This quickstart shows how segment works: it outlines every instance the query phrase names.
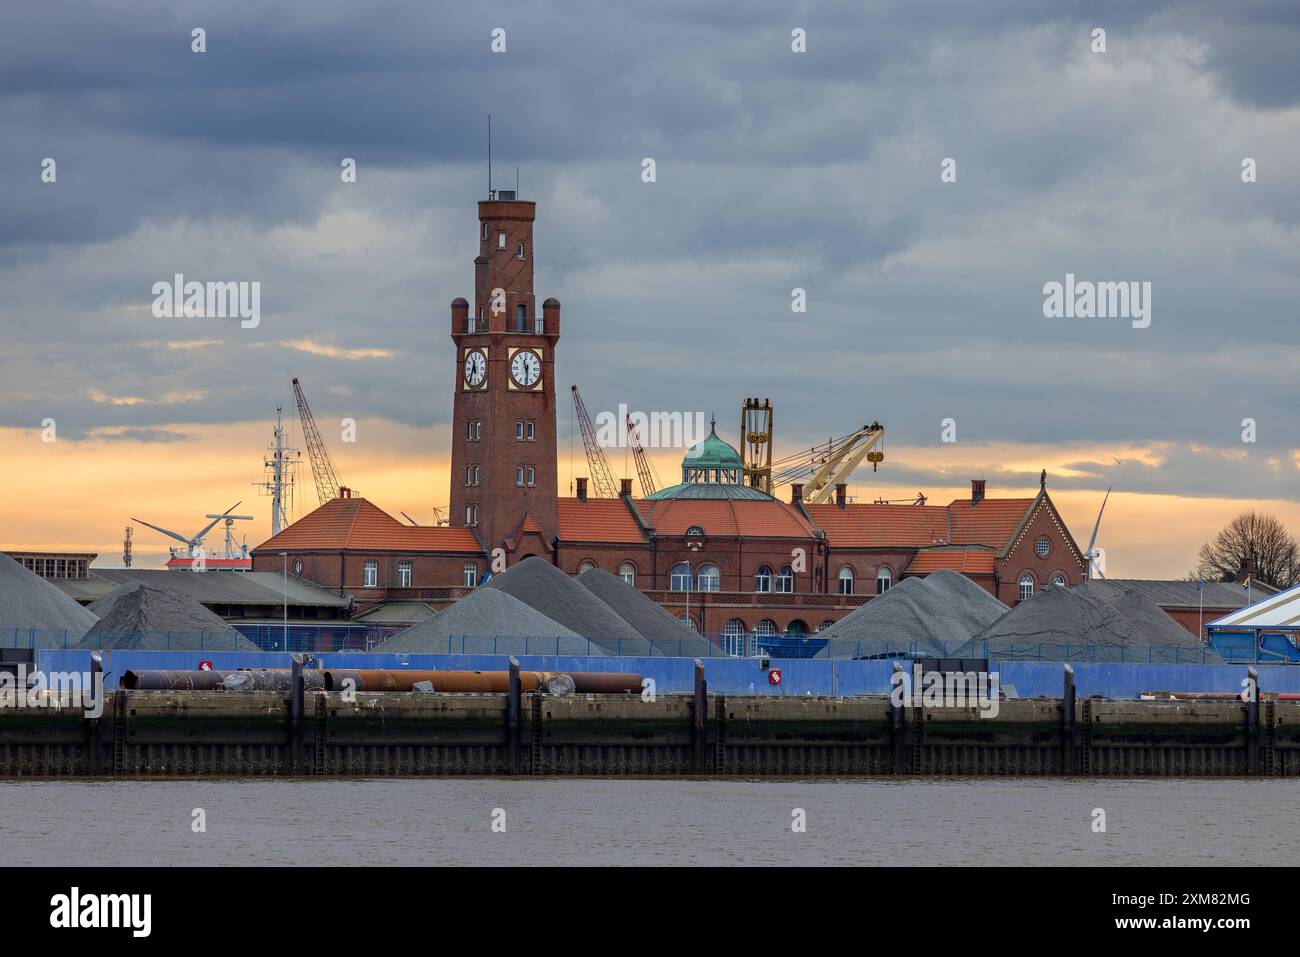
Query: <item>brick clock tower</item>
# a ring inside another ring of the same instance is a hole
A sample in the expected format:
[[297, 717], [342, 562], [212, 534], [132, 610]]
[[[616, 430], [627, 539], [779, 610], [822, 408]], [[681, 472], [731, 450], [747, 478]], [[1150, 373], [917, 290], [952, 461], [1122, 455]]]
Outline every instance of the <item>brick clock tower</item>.
[[450, 524], [472, 528], [488, 550], [505, 547], [513, 560], [548, 551], [557, 534], [557, 458], [554, 353], [560, 330], [560, 302], [547, 298], [539, 315], [533, 290], [535, 202], [517, 200], [513, 191], [497, 190], [478, 203], [479, 251], [475, 261], [475, 297], [473, 312], [463, 297], [451, 302], [451, 335], [455, 345], [455, 387], [451, 465]]

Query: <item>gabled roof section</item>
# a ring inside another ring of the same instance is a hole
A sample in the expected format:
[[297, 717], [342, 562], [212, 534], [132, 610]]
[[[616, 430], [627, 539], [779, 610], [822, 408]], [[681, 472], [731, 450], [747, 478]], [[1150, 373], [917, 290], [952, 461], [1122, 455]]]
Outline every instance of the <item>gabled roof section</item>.
[[903, 575], [912, 574], [928, 574], [943, 569], [970, 575], [993, 575], [995, 554], [992, 549], [980, 547], [964, 548], [939, 547], [919, 550], [903, 571]]
[[816, 537], [816, 530], [798, 510], [787, 504], [774, 499], [764, 500], [669, 499], [665, 500], [639, 500], [636, 504], [646, 524], [661, 536], [681, 536], [692, 526], [699, 525], [709, 537], [762, 537], [806, 539]]
[[951, 534], [950, 543], [956, 545], [981, 545], [1003, 552], [1008, 548], [1014, 536], [1028, 518], [1031, 509], [1037, 502], [1036, 498], [984, 499], [973, 505], [969, 498], [955, 500], [946, 507], [951, 520]]
[[364, 498], [341, 496], [322, 505], [254, 549], [253, 553], [301, 550], [356, 550], [465, 553], [482, 554], [482, 549], [470, 529], [444, 526], [411, 526], [398, 521]]
[[647, 539], [625, 499], [592, 498], [582, 501], [576, 498], [561, 498], [557, 500], [559, 537], [562, 542], [645, 544]]
[[919, 548], [947, 543], [947, 510], [941, 506], [870, 504], [848, 504], [843, 507], [833, 504], [805, 504], [804, 508], [818, 527], [824, 530], [832, 548]]

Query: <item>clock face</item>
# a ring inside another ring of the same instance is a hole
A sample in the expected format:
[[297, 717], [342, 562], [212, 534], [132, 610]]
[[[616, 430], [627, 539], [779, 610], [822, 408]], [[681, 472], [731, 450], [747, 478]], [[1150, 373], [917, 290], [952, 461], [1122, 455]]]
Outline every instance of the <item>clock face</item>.
[[486, 360], [484, 354], [480, 351], [470, 351], [466, 356], [464, 366], [464, 378], [468, 385], [476, 388], [484, 382], [486, 374]]
[[538, 382], [541, 374], [541, 368], [540, 361], [536, 353], [526, 350], [516, 352], [511, 362], [511, 374], [517, 384], [526, 388], [530, 388]]

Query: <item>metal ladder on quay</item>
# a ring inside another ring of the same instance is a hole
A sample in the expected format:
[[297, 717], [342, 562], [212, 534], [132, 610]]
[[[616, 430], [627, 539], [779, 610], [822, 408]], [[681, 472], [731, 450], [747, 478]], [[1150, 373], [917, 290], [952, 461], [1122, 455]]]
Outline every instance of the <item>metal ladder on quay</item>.
[[923, 748], [924, 722], [924, 705], [913, 706], [913, 723], [910, 756], [910, 770], [912, 774], [922, 774]]
[[318, 693], [315, 697], [313, 733], [313, 750], [312, 773], [316, 775], [325, 775], [327, 707], [326, 695]]
[[1266, 699], [1260, 702], [1260, 717], [1263, 725], [1260, 738], [1259, 773], [1264, 776], [1277, 776], [1278, 768], [1276, 749], [1276, 701], [1272, 699]]
[[114, 694], [113, 713], [112, 770], [113, 775], [125, 774], [125, 763], [126, 728], [127, 720], [127, 693], [123, 690], [119, 690]]
[[1082, 702], [1080, 724], [1080, 738], [1079, 771], [1080, 775], [1089, 775], [1091, 771], [1092, 706], [1092, 699], [1086, 697]]
[[715, 726], [714, 749], [714, 773], [720, 775], [726, 773], [726, 756], [725, 752], [726, 730], [726, 704], [725, 695], [718, 694], [715, 698]]
[[543, 712], [542, 695], [533, 695], [531, 702], [531, 717], [530, 758], [529, 773], [533, 775], [540, 775], [542, 771]]

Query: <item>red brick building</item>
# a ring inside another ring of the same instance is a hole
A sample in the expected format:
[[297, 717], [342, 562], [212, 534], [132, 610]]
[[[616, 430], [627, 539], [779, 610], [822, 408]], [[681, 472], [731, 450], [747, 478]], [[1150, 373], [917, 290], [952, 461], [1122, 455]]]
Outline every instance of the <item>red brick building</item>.
[[548, 298], [537, 316], [533, 289], [533, 204], [503, 193], [480, 203], [474, 307], [461, 297], [450, 304], [455, 361], [450, 526], [407, 526], [348, 490], [252, 551], [254, 570], [278, 570], [287, 558], [292, 573], [353, 597], [362, 611], [381, 603], [420, 603], [437, 609], [459, 598], [487, 572], [535, 556], [574, 574], [593, 566], [618, 574], [706, 634], [806, 634], [834, 621], [902, 578], [948, 568], [966, 574], [1008, 604], [1051, 584], [1075, 585], [1083, 580], [1086, 562], [1047, 493], [1045, 475], [1034, 498], [989, 499], [982, 480], [973, 481], [971, 495], [942, 506], [849, 503], [842, 485], [833, 504], [805, 504], [797, 484], [785, 502], [743, 483], [741, 455], [714, 432], [684, 455], [681, 483], [638, 500], [626, 478], [619, 499], [590, 498], [583, 478], [573, 499], [558, 497], [554, 358], [560, 335], [560, 302]]

